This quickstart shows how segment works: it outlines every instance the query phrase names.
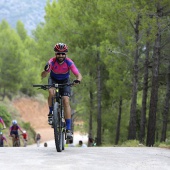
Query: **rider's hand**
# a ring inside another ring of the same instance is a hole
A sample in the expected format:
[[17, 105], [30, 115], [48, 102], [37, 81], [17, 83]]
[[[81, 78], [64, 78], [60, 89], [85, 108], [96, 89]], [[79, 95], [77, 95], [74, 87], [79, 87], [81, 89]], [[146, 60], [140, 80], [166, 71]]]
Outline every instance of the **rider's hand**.
[[80, 84], [80, 82], [81, 81], [77, 80], [72, 81], [75, 83], [73, 84]]
[[44, 71], [48, 71], [50, 67], [49, 63], [48, 65], [47, 63], [44, 68]]

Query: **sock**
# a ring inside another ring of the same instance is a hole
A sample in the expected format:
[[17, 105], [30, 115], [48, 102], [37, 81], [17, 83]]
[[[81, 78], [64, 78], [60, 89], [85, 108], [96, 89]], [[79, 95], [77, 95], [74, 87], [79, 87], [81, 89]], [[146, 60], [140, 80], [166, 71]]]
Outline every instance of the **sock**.
[[71, 119], [67, 119], [65, 120], [66, 122], [66, 128], [67, 130], [71, 130]]
[[53, 109], [53, 107], [49, 107], [49, 112], [52, 113]]

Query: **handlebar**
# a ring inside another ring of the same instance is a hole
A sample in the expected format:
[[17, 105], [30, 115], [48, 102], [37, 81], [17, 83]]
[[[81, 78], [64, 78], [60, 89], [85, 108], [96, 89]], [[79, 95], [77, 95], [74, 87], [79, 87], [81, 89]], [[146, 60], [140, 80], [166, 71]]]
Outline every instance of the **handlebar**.
[[40, 87], [37, 89], [41, 89], [46, 90], [52, 87], [56, 88], [60, 88], [58, 89], [63, 88], [66, 86], [70, 86], [74, 85], [74, 82], [71, 83], [60, 84], [56, 83], [51, 85], [44, 85], [36, 84], [38, 85], [33, 85], [33, 87]]

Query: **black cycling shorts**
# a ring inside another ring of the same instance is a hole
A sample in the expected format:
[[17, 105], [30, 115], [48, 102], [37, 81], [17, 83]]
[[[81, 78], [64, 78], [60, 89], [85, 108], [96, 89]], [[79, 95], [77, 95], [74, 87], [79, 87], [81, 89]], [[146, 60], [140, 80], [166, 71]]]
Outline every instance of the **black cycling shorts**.
[[[69, 79], [59, 80], [57, 80], [49, 76], [48, 80], [48, 84], [51, 85], [55, 83], [62, 84], [68, 83], [71, 81]], [[59, 89], [59, 92], [61, 96], [66, 96], [70, 97], [71, 91], [71, 90], [70, 86], [66, 86], [63, 88]]]

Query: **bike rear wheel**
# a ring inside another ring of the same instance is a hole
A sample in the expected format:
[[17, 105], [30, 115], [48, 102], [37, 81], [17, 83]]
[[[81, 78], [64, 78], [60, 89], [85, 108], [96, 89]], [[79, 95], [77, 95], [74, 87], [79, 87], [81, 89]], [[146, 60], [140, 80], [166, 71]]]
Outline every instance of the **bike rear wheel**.
[[55, 143], [57, 152], [61, 152], [63, 149], [63, 135], [61, 123], [61, 119], [59, 111], [60, 111], [59, 106], [60, 105], [56, 102], [54, 103], [53, 112], [53, 125], [54, 131]]

